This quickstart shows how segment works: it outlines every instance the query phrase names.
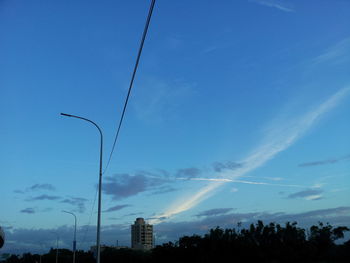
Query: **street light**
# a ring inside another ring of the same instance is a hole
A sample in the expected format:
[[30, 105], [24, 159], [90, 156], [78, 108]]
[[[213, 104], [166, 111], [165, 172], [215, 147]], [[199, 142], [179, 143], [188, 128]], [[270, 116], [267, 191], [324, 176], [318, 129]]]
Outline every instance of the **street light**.
[[41, 252], [40, 255], [39, 259], [39, 263], [42, 263], [42, 259], [43, 249], [43, 243], [40, 242], [41, 251], [39, 252]]
[[76, 215], [73, 213], [68, 211], [62, 210], [62, 212], [70, 214], [74, 216], [75, 222], [74, 233], [73, 248], [73, 263], [75, 263], [75, 259], [76, 247], [76, 234], [77, 220]]
[[62, 113], [60, 114], [63, 116], [76, 118], [87, 121], [93, 124], [98, 130], [100, 134], [100, 159], [99, 176], [98, 195], [98, 208], [97, 227], [97, 237], [96, 241], [97, 257], [97, 263], [100, 263], [100, 233], [101, 213], [101, 196], [102, 176], [102, 161], [103, 141], [103, 137], [102, 132], [99, 126], [94, 122], [88, 119], [78, 116]]
[[58, 248], [59, 236], [57, 232], [51, 232], [56, 235], [56, 258], [55, 262], [58, 263]]

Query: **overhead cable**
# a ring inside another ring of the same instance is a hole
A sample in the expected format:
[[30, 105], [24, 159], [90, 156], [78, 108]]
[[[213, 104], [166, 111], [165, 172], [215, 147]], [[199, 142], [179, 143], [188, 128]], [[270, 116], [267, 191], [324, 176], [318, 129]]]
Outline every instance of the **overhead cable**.
[[141, 55], [145, 40], [147, 34], [155, 3], [156, 0], [152, 0], [149, 10], [146, 22], [143, 33], [138, 52], [135, 65], [133, 71], [128, 91], [124, 104], [123, 110], [120, 118], [116, 134], [114, 140], [107, 164], [103, 172], [104, 173], [106, 172], [108, 168], [112, 158], [118, 138], [121, 128], [126, 110], [131, 92], [138, 67]]

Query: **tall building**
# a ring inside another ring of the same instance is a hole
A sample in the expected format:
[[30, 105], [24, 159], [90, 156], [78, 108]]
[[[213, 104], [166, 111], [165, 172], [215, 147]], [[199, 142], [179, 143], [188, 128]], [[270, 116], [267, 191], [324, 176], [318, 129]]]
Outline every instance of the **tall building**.
[[143, 218], [137, 218], [133, 225], [131, 225], [131, 240], [132, 248], [137, 249], [152, 249], [153, 247], [153, 225], [147, 224], [145, 222]]

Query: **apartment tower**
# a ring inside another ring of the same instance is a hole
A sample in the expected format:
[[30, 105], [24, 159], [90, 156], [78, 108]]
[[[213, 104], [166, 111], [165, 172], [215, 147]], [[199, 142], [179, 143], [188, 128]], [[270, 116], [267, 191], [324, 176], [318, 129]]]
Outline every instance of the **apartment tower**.
[[131, 240], [132, 248], [137, 249], [152, 249], [153, 247], [153, 225], [147, 224], [145, 222], [143, 218], [137, 218], [133, 225], [131, 225]]

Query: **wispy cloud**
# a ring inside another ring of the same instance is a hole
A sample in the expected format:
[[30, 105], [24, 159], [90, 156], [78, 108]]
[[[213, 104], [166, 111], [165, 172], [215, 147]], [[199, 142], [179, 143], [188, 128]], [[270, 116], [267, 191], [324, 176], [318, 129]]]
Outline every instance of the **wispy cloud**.
[[[222, 49], [226, 49], [231, 47], [234, 44], [230, 42], [223, 43], [225, 42], [217, 42], [217, 43], [207, 46], [206, 48], [202, 50], [202, 54], [206, 54], [217, 51]], [[231, 31], [229, 32], [225, 32], [225, 34], [227, 33], [231, 33]]]
[[[250, 181], [234, 179], [222, 178], [192, 178], [186, 180], [196, 181], [207, 181], [212, 182], [237, 183], [247, 184], [256, 185], [278, 186], [289, 187], [293, 187], [304, 188], [306, 187], [302, 185], [288, 184], [277, 184], [262, 182]], [[185, 180], [187, 179], [185, 178], [177, 178], [180, 180]]]
[[244, 165], [241, 163], [229, 161], [227, 162], [214, 162], [213, 165], [213, 169], [217, 172], [222, 172], [224, 170], [234, 170], [242, 167]]
[[339, 64], [343, 62], [348, 61], [350, 60], [350, 37], [349, 37], [340, 41], [328, 49], [326, 50], [320, 55], [313, 59], [313, 63], [315, 64], [326, 63]]
[[307, 189], [302, 191], [301, 191], [288, 195], [288, 198], [291, 199], [299, 198], [303, 198], [306, 200], [318, 200], [322, 199], [322, 195], [323, 191], [322, 189]]
[[165, 118], [167, 119], [176, 117], [177, 113], [181, 108], [182, 103], [195, 94], [195, 88], [196, 84], [190, 83], [180, 80], [174, 81], [170, 83], [164, 81], [160, 79], [154, 78], [152, 79], [144, 79], [143, 81], [147, 87], [147, 89], [140, 89], [138, 96], [136, 96], [133, 106], [136, 113], [138, 117], [142, 120], [146, 122], [162, 122]]
[[[293, 121], [289, 121], [283, 126], [287, 127], [281, 133], [279, 124], [273, 129], [269, 130], [263, 143], [254, 150], [242, 161], [243, 166], [234, 171], [225, 171], [221, 173], [221, 177], [233, 180], [236, 180], [240, 177], [260, 167], [273, 158], [279, 153], [286, 150], [305, 134], [311, 128], [321, 119], [321, 117], [330, 111], [340, 103], [342, 99], [348, 95], [350, 88], [346, 86], [346, 88], [341, 89], [330, 97], [324, 102], [314, 109], [298, 118]], [[209, 197], [213, 192], [225, 183], [225, 181], [215, 180], [204, 187], [197, 192], [186, 199], [178, 201], [162, 214], [159, 216], [163, 218], [168, 218], [177, 214], [183, 212], [192, 208], [202, 201]], [[159, 220], [153, 220], [152, 223], [159, 223]]]
[[301, 167], [318, 166], [320, 165], [333, 164], [339, 162], [339, 161], [348, 160], [350, 159], [350, 155], [347, 156], [343, 157], [342, 157], [335, 159], [329, 159], [317, 161], [309, 162], [302, 163], [297, 166]]
[[173, 192], [179, 190], [170, 186], [163, 186], [156, 189], [156, 190], [151, 193], [151, 195], [155, 195], [168, 193]]
[[35, 209], [33, 208], [27, 208], [23, 209], [19, 212], [23, 213], [32, 214], [36, 213]]
[[122, 205], [117, 205], [109, 208], [103, 211], [104, 212], [111, 212], [120, 210], [126, 207], [130, 207], [130, 205], [126, 204]]
[[29, 187], [28, 187], [24, 190], [14, 190], [15, 193], [22, 193], [20, 194], [36, 191], [54, 191], [56, 188], [51, 184], [45, 183], [43, 184], [35, 184]]
[[188, 210], [192, 208], [198, 204], [201, 201], [209, 197], [213, 192], [215, 190], [223, 184], [225, 183], [223, 182], [212, 182], [193, 195], [188, 198], [187, 197], [184, 201], [184, 198], [172, 205], [171, 208], [162, 214], [151, 219], [150, 222], [152, 224], [156, 224], [175, 215]]
[[25, 200], [28, 201], [32, 201], [47, 200], [58, 200], [62, 198], [58, 196], [49, 195], [45, 194], [41, 195], [35, 197], [31, 197]]
[[250, 2], [254, 2], [267, 7], [275, 8], [281, 11], [288, 12], [293, 12], [295, 11], [291, 6], [284, 1], [272, 0], [250, 0]]
[[39, 190], [43, 190], [54, 191], [55, 189], [55, 187], [51, 184], [47, 184], [48, 183], [44, 184], [35, 184], [28, 188], [28, 190], [34, 191]]
[[172, 50], [177, 50], [181, 48], [185, 45], [186, 41], [183, 37], [184, 36], [178, 35], [171, 35], [173, 36], [169, 36], [165, 39], [165, 43], [164, 43], [166, 47]]
[[305, 199], [310, 201], [311, 199], [311, 201], [315, 200], [319, 200], [323, 199], [323, 196], [321, 195], [311, 195], [306, 197], [305, 198]]
[[61, 203], [64, 203], [69, 204], [75, 207], [77, 212], [81, 213], [85, 212], [86, 208], [85, 205], [86, 201], [88, 201], [87, 199], [79, 197], [70, 197], [61, 201]]
[[217, 209], [212, 209], [204, 211], [196, 215], [196, 217], [201, 217], [205, 216], [206, 217], [211, 216], [215, 216], [219, 215], [226, 214], [234, 209], [232, 208], [215, 208]]
[[272, 181], [281, 181], [284, 179], [280, 177], [265, 177], [251, 176], [245, 175], [240, 177], [249, 178], [255, 178], [264, 179]]
[[201, 174], [202, 171], [200, 169], [193, 167], [189, 168], [179, 169], [177, 172], [176, 177], [183, 177], [192, 178], [196, 177]]
[[26, 208], [19, 211], [22, 213], [31, 214], [39, 213], [40, 211], [41, 213], [43, 212], [47, 212], [52, 211], [52, 208], [47, 208], [41, 209], [29, 207], [30, 208]]

